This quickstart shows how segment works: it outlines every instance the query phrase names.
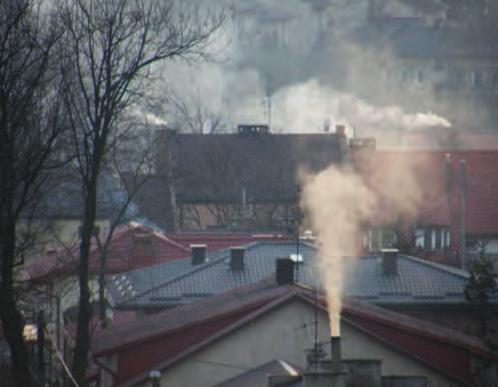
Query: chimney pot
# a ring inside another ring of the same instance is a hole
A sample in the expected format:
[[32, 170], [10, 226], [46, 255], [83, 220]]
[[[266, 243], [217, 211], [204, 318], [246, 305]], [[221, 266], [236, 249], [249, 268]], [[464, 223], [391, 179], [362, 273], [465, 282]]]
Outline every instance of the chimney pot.
[[331, 362], [332, 370], [335, 371], [340, 371], [341, 369], [341, 363], [342, 359], [341, 350], [341, 340], [340, 336], [332, 336], [331, 339]]
[[202, 264], [206, 262], [206, 245], [204, 244], [191, 244], [190, 246], [192, 253], [192, 265], [197, 265]]
[[382, 258], [382, 263], [383, 271], [385, 275], [397, 275], [398, 273], [398, 263], [397, 263], [399, 251], [398, 249], [383, 249], [381, 250]]
[[276, 281], [278, 286], [288, 285], [294, 283], [294, 262], [289, 258], [276, 258]]
[[231, 270], [236, 271], [240, 271], [244, 270], [245, 261], [244, 263], [245, 248], [241, 247], [233, 247], [232, 249], [231, 247], [230, 262], [230, 266]]

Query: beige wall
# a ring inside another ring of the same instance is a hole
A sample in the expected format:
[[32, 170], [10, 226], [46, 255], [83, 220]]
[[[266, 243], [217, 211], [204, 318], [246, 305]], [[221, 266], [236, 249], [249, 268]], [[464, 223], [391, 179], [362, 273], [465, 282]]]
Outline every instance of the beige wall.
[[[296, 301], [282, 306], [250, 323], [180, 362], [165, 371], [162, 380], [162, 386], [180, 386], [201, 387], [211, 386], [278, 357], [300, 366], [305, 367], [305, 350], [312, 347], [314, 334], [313, 327], [314, 309], [306, 302]], [[423, 364], [409, 358], [377, 341], [351, 326], [343, 323], [343, 358], [348, 359], [363, 359], [367, 358], [382, 359], [383, 375], [414, 375], [427, 376], [429, 380], [429, 387], [456, 386], [445, 377], [431, 370]], [[319, 341], [329, 344], [328, 319], [322, 312], [319, 317]], [[149, 383], [144, 383], [140, 386], [149, 387]]]

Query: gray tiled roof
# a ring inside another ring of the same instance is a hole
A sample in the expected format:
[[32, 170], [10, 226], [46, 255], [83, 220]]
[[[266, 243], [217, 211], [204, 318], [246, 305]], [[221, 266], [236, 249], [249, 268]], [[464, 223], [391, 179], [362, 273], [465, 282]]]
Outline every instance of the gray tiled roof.
[[[464, 302], [463, 291], [468, 276], [466, 272], [413, 257], [398, 255], [398, 275], [384, 275], [379, 256], [368, 256], [357, 258], [344, 258], [345, 273], [344, 294], [369, 302], [380, 304], [447, 304]], [[231, 270], [229, 264], [230, 250], [225, 250], [209, 255], [209, 262], [189, 270], [154, 287], [123, 300], [119, 306], [123, 308], [162, 308], [191, 302], [232, 289], [254, 283], [274, 274], [275, 268], [275, 258], [286, 257], [296, 252], [296, 243], [282, 243], [258, 242], [247, 246], [245, 256], [245, 269], [239, 272]], [[316, 250], [312, 245], [301, 244], [299, 249], [305, 261], [297, 266], [298, 282], [314, 287], [319, 283], [319, 271], [314, 269]]]
[[112, 275], [108, 277], [106, 287], [108, 295], [110, 295], [112, 304], [118, 304], [123, 300], [146, 291], [157, 285], [165, 282], [191, 269], [191, 258], [186, 258], [151, 266], [144, 268], [131, 271], [124, 273]]

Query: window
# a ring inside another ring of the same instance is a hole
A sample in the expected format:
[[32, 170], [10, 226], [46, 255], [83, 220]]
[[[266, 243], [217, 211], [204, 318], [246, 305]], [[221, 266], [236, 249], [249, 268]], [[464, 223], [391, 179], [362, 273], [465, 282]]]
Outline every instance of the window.
[[416, 229], [415, 232], [415, 246], [418, 248], [424, 249], [425, 245], [425, 230], [423, 229]]
[[395, 247], [397, 243], [397, 239], [396, 234], [393, 230], [387, 229], [369, 229], [364, 235], [367, 240], [363, 242], [365, 247], [368, 246], [369, 251], [378, 251], [384, 248], [390, 248]]
[[450, 245], [450, 232], [448, 228], [436, 227], [430, 227], [428, 228], [420, 228], [416, 229], [414, 234], [415, 238], [415, 246], [428, 251], [440, 249], [447, 249]]

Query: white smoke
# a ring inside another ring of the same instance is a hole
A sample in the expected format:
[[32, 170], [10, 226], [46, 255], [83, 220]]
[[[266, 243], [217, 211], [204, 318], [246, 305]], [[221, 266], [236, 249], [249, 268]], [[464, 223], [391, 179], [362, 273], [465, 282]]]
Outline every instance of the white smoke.
[[324, 120], [345, 124], [350, 127], [355, 127], [365, 131], [380, 129], [385, 130], [417, 130], [435, 127], [450, 127], [451, 123], [447, 120], [430, 112], [408, 113], [398, 106], [374, 106], [351, 94], [337, 92], [319, 84], [317, 80], [310, 81], [288, 87], [277, 92], [273, 100], [274, 112], [274, 125], [279, 127], [286, 131], [297, 132], [310, 132], [321, 131]]

